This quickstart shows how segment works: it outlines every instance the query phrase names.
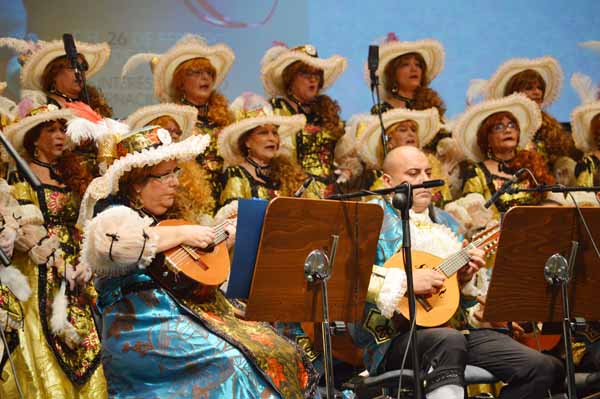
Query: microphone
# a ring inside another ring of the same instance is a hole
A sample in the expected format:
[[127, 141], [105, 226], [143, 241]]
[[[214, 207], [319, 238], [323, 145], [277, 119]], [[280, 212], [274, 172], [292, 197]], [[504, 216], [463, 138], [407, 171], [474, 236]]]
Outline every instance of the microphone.
[[377, 83], [378, 78], [377, 75], [377, 69], [379, 65], [379, 45], [370, 45], [368, 52], [368, 68], [370, 73], [371, 91]]
[[436, 187], [443, 186], [445, 185], [445, 181], [441, 179], [437, 179], [435, 180], [430, 180], [426, 181], [421, 184], [417, 184], [411, 185], [411, 186], [413, 190], [419, 188], [432, 188]]
[[484, 205], [485, 208], [488, 208], [496, 202], [500, 196], [506, 192], [512, 185], [518, 181], [522, 173], [528, 170], [525, 168], [521, 168], [514, 174], [512, 178], [505, 182], [492, 196]]
[[411, 191], [415, 189], [424, 188], [431, 188], [445, 185], [445, 181], [440, 179], [435, 180], [429, 180], [424, 182], [420, 184], [416, 184], [412, 185], [406, 183], [406, 182], [393, 187], [375, 190], [363, 190], [356, 192], [344, 194], [336, 194], [328, 196], [326, 199], [335, 200], [341, 200], [360, 197], [376, 195], [384, 195], [401, 192], [406, 192], [410, 189]]
[[82, 101], [89, 105], [90, 103], [89, 96], [86, 87], [85, 79], [82, 73], [82, 68], [78, 58], [78, 54], [73, 36], [72, 34], [66, 33], [63, 36], [63, 44], [66, 55], [74, 71], [75, 77], [77, 82], [81, 87], [81, 92], [79, 96], [79, 101]]
[[312, 182], [315, 179], [313, 178], [315, 177], [311, 176], [304, 181], [302, 185], [293, 195], [293, 197], [298, 198], [302, 196], [308, 187]]
[[79, 68], [78, 55], [75, 43], [72, 34], [65, 33], [63, 36], [63, 42], [64, 48], [67, 58], [75, 72], [78, 83], [81, 83], [81, 80]]

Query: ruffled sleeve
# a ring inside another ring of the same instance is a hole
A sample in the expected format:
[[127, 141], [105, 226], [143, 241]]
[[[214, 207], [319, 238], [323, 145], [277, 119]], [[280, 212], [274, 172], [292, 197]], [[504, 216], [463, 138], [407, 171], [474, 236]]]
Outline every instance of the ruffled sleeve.
[[373, 266], [373, 268], [366, 298], [367, 302], [374, 303], [381, 312], [384, 317], [388, 318], [392, 317], [399, 301], [403, 297], [406, 292], [406, 273], [400, 268], [388, 268], [377, 266]]
[[84, 231], [84, 237], [82, 247], [82, 262], [88, 264], [101, 277], [109, 277], [122, 276], [146, 267], [150, 264], [156, 255], [158, 237], [149, 230], [153, 220], [141, 216], [131, 208], [124, 206], [114, 206], [102, 212], [86, 224]]

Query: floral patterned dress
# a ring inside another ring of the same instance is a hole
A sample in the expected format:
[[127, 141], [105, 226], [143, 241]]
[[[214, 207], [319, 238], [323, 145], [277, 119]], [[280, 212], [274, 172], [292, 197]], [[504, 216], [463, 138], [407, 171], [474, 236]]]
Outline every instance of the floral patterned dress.
[[[80, 342], [74, 345], [61, 336], [51, 333], [50, 320], [53, 314], [52, 306], [62, 281], [61, 272], [44, 264], [34, 266], [27, 256], [13, 258], [13, 263], [28, 278], [32, 293], [30, 299], [23, 304], [24, 320], [24, 328], [19, 331], [19, 346], [15, 351], [15, 360], [18, 378], [26, 398], [36, 399], [55, 398], [103, 398], [107, 396], [106, 383], [100, 363], [100, 342], [92, 314], [92, 305], [95, 301], [96, 294], [91, 284], [81, 290], [78, 294], [72, 293], [68, 294], [67, 319], [75, 328]], [[45, 219], [45, 226], [50, 234], [58, 237], [66, 262], [77, 264], [80, 237], [75, 226], [79, 203], [73, 194], [65, 188], [44, 184], [40, 190], [36, 192], [19, 174], [15, 173], [9, 176], [8, 182], [13, 186], [15, 198], [22, 204], [32, 203], [39, 207]], [[2, 388], [7, 397], [18, 397], [13, 378], [9, 378]], [[9, 367], [5, 367], [4, 371], [8, 372]]]
[[[276, 332], [269, 324], [242, 320], [236, 316], [235, 308], [218, 289], [213, 297], [203, 302], [190, 298], [177, 298], [162, 288], [144, 270], [138, 270], [120, 277], [105, 277], [95, 282], [100, 296], [98, 303], [103, 322], [103, 362], [112, 398], [203, 398], [207, 399], [228, 398], [234, 399], [301, 398], [313, 398], [316, 394], [317, 377], [308, 360], [296, 346]], [[111, 206], [110, 202], [96, 206], [98, 212]], [[153, 262], [164, 262], [164, 257], [158, 254]], [[111, 205], [120, 205], [123, 200], [114, 200]]]

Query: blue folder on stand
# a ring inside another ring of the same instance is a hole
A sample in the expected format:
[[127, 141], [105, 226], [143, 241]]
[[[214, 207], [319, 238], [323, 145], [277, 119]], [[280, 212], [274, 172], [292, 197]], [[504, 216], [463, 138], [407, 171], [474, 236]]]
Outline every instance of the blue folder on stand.
[[226, 295], [228, 298], [248, 299], [252, 281], [257, 253], [266, 209], [269, 202], [261, 199], [241, 199], [238, 203], [238, 210], [236, 240], [234, 252]]

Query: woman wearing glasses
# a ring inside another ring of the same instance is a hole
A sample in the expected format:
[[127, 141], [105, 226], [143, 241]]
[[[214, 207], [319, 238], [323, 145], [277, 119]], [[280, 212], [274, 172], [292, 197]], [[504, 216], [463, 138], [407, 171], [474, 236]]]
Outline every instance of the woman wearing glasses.
[[[315, 397], [316, 375], [308, 361], [296, 347], [275, 332], [269, 324], [245, 321], [219, 289], [200, 297], [193, 290], [183, 293], [157, 282], [147, 269], [160, 268], [168, 264], [163, 253], [181, 245], [200, 248], [208, 247], [224, 231], [199, 225], [169, 226], [157, 225], [158, 221], [179, 216], [174, 209], [178, 184], [177, 162], [192, 159], [202, 153], [208, 145], [209, 137], [195, 135], [174, 144], [166, 129], [150, 127], [133, 132], [118, 143], [118, 152], [123, 156], [113, 163], [106, 174], [94, 181], [86, 193], [80, 215], [80, 223], [87, 221], [83, 247], [84, 261], [91, 265], [98, 277], [96, 284], [99, 294], [98, 307], [102, 318], [103, 360], [110, 398], [156, 397], [173, 398], [296, 398]], [[235, 226], [226, 225], [228, 247], [234, 242]], [[161, 275], [172, 270], [165, 268]]]
[[[552, 184], [554, 180], [548, 171], [544, 160], [539, 153], [525, 149], [542, 122], [539, 106], [521, 94], [515, 94], [498, 100], [489, 100], [471, 107], [459, 118], [453, 130], [453, 135], [464, 151], [466, 156], [472, 163], [464, 175], [463, 194], [480, 193], [487, 201], [507, 181], [513, 177], [515, 172], [521, 168], [528, 168], [539, 183]], [[497, 217], [514, 205], [537, 204], [541, 202], [541, 197], [532, 193], [505, 193], [499, 197], [493, 208]], [[522, 176], [519, 186], [524, 187], [534, 183], [529, 175]]]
[[204, 171], [202, 172], [184, 169], [184, 178], [188, 180], [201, 178], [211, 186], [213, 200], [209, 206], [209, 215], [213, 214], [221, 192], [220, 176], [223, 169], [223, 160], [217, 146], [218, 132], [230, 123], [228, 111], [228, 100], [218, 89], [226, 78], [235, 58], [232, 49], [221, 43], [210, 45], [200, 36], [187, 34], [163, 54], [143, 53], [132, 56], [123, 67], [122, 76], [126, 75], [141, 62], [148, 62], [151, 68], [154, 80], [154, 95], [163, 103], [174, 103], [197, 108], [196, 134], [209, 134], [211, 138], [209, 145], [205, 152], [197, 157], [197, 162]]
[[[344, 71], [347, 65], [346, 59], [338, 55], [334, 55], [329, 58], [319, 58], [315, 47], [309, 44], [288, 49], [284, 44], [278, 44], [267, 51], [262, 59], [261, 76], [266, 93], [274, 97], [270, 101], [275, 113], [282, 116], [301, 115], [306, 117], [306, 126], [295, 134], [288, 143], [293, 152], [292, 156], [307, 174], [314, 178], [321, 197], [325, 197], [333, 193], [336, 180], [340, 183], [347, 180], [357, 172], [338, 164], [340, 169], [336, 171], [334, 160], [338, 163], [342, 161], [338, 151], [338, 141], [345, 134], [338, 103], [322, 92], [332, 86]], [[345, 174], [336, 179], [335, 173]]]

